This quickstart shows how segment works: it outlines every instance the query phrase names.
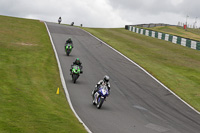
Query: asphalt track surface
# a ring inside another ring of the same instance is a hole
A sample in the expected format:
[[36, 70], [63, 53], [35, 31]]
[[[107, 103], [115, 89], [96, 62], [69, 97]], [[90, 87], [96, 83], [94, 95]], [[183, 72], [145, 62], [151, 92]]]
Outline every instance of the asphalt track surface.
[[[200, 115], [190, 108], [176, 97], [143, 71], [125, 58], [84, 31], [76, 27], [60, 25], [51, 23], [47, 23], [51, 35], [58, 55], [65, 80], [68, 89], [72, 104], [77, 113], [82, 120], [93, 133], [200, 133]], [[104, 103], [101, 109], [97, 109], [92, 103], [91, 92], [95, 85], [106, 74], [110, 76], [111, 90], [111, 94]], [[70, 74], [70, 67], [72, 63], [78, 56], [83, 64], [83, 73], [78, 79], [76, 84], [73, 83]], [[65, 40], [71, 37], [74, 43], [74, 48], [70, 56], [66, 56], [64, 49]]]

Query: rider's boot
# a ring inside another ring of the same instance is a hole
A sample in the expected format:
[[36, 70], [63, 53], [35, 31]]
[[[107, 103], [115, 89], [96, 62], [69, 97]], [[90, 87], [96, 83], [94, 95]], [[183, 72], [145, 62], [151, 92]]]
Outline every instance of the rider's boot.
[[72, 69], [70, 69], [70, 75], [72, 75]]

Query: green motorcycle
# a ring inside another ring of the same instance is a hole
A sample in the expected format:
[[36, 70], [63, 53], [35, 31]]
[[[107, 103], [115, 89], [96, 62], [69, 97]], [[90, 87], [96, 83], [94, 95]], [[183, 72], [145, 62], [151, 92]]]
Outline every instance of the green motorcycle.
[[72, 45], [70, 44], [68, 44], [65, 46], [65, 50], [68, 57], [71, 52], [72, 50]]
[[72, 65], [72, 79], [73, 83], [76, 83], [76, 81], [82, 72], [79, 66], [78, 65], [74, 65], [73, 67]]

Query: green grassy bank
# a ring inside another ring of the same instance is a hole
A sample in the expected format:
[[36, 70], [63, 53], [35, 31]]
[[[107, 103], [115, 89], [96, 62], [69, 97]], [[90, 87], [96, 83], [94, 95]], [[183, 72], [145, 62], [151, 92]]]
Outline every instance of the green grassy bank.
[[183, 29], [183, 27], [169, 26], [157, 26], [159, 27], [145, 28], [146, 29], [147, 29], [160, 32], [165, 33], [167, 33], [173, 35], [180, 36], [184, 38], [194, 39], [195, 40], [200, 41], [200, 29], [187, 28], [187, 30]]
[[122, 53], [137, 63], [144, 68], [178, 95], [184, 100], [188, 103], [194, 107], [200, 112], [200, 52], [177, 44], [173, 44], [169, 42], [162, 40], [154, 38], [149, 37], [135, 33], [129, 31], [122, 28], [116, 29], [109, 29], [87, 28], [83, 28], [104, 41], [114, 48]]
[[[78, 121], [71, 110], [66, 100], [64, 92], [61, 85], [59, 73], [56, 60], [54, 54], [46, 29], [44, 24], [36, 20], [21, 19], [12, 17], [0, 16], [0, 87], [0, 133], [69, 133], [86, 132], [83, 126]], [[59, 86], [60, 90], [60, 94], [56, 96], [56, 91]]]

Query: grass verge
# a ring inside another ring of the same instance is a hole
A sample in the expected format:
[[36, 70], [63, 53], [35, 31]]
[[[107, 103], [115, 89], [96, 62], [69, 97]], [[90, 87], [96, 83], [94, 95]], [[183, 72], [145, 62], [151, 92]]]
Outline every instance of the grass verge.
[[[82, 125], [76, 118], [70, 108], [66, 100], [64, 92], [61, 85], [59, 73], [55, 56], [44, 24], [36, 20], [21, 19], [12, 17], [0, 16], [0, 80], [0, 133], [23, 133], [21, 132], [29, 133], [68, 133], [87, 132]], [[60, 94], [56, 96], [56, 91], [59, 86], [60, 88]]]
[[148, 29], [164, 33], [167, 33], [173, 35], [179, 36], [185, 38], [187, 38], [195, 40], [200, 41], [200, 29], [195, 29], [189, 28], [186, 30], [182, 28], [184, 27], [169, 26], [157, 26], [159, 27], [146, 28], [144, 29]]
[[174, 92], [178, 95], [184, 100], [195, 108], [200, 112], [200, 52], [177, 44], [173, 44], [169, 42], [162, 40], [154, 38], [149, 37], [135, 33], [129, 31], [121, 28], [117, 29], [111, 29], [89, 28], [82, 28], [91, 33], [102, 40], [134, 61], [144, 68], [150, 73], [163, 83]]

